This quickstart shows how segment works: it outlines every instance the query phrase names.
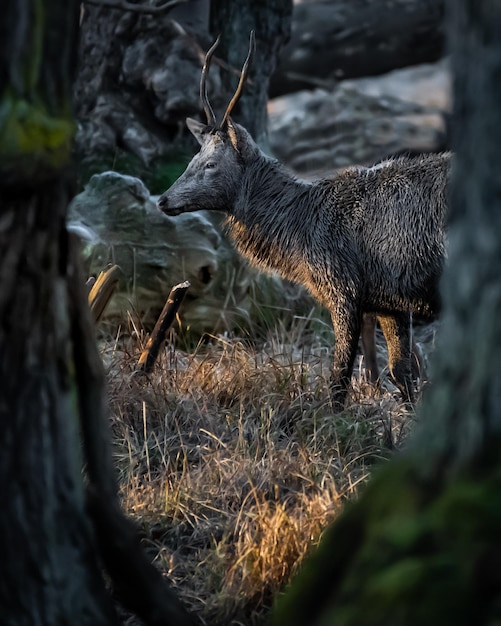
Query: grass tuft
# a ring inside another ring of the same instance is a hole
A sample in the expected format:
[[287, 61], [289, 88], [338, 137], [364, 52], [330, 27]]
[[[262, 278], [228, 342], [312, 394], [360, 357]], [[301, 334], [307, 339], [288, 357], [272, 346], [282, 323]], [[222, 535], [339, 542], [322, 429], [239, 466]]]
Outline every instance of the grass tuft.
[[174, 349], [175, 341], [161, 356], [151, 376], [134, 372], [145, 340], [138, 331], [135, 338], [105, 341], [102, 354], [108, 371], [111, 417], [115, 454], [124, 508], [140, 527], [145, 548], [164, 574], [173, 582], [184, 602], [208, 624], [263, 624], [274, 596], [283, 588], [307, 552], [317, 544], [326, 526], [335, 519], [346, 499], [355, 498], [374, 466], [402, 447], [414, 421], [414, 413], [404, 410], [390, 389], [376, 390], [365, 382], [362, 365], [355, 371], [350, 406], [342, 413], [334, 416], [327, 398], [331, 352], [325, 339], [325, 323], [307, 314], [290, 325], [270, 327], [258, 344], [246, 338], [209, 336], [191, 352]]

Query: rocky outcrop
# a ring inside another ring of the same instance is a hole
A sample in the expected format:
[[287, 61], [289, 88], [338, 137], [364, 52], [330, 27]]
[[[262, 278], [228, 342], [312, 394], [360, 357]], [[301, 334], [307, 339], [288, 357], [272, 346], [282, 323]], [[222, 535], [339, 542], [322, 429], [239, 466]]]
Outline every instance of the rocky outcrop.
[[274, 97], [320, 86], [331, 88], [340, 81], [346, 79], [379, 75], [399, 68], [438, 61], [443, 55], [445, 47], [445, 0], [296, 0], [293, 14], [291, 38], [280, 54], [278, 67], [271, 80], [270, 96]]
[[323, 174], [334, 169], [354, 164], [368, 165], [391, 155], [439, 151], [448, 148], [447, 118], [451, 109], [450, 78], [447, 59], [434, 64], [426, 64], [401, 70], [395, 70], [379, 77], [345, 80], [330, 90], [322, 89], [300, 92], [272, 100], [269, 105], [270, 144], [275, 155], [294, 170], [304, 175]]
[[[75, 86], [75, 105], [78, 124], [76, 147], [83, 171], [99, 171], [99, 167], [92, 167], [100, 160], [107, 169], [118, 164], [123, 171], [138, 171], [142, 165], [146, 172], [153, 162], [166, 157], [172, 159], [191, 149], [191, 143], [182, 132], [186, 115], [198, 115], [200, 109], [199, 84], [203, 53], [211, 41], [207, 26], [208, 2], [190, 2], [163, 14], [152, 15], [129, 12], [85, 4], [82, 18], [80, 44], [80, 69]], [[211, 91], [214, 95], [214, 106], [218, 105], [218, 95], [222, 99], [219, 68], [216, 63], [209, 79]], [[135, 166], [126, 168], [121, 162], [128, 158]]]

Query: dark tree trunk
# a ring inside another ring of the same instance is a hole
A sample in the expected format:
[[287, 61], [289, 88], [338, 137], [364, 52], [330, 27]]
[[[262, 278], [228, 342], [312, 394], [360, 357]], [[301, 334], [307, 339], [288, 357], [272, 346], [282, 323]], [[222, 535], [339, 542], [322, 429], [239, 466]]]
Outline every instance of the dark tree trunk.
[[74, 72], [79, 8], [77, 1], [53, 0], [45, 3], [45, 18], [49, 28], [44, 32], [44, 16], [35, 1], [4, 4], [1, 10], [0, 69], [2, 84], [10, 87], [1, 94], [2, 104], [11, 113], [0, 121], [0, 211], [2, 226], [0, 230], [0, 376], [1, 382], [0, 427], [2, 513], [0, 517], [1, 566], [0, 613], [3, 625], [63, 624], [113, 624], [114, 615], [98, 565], [93, 527], [86, 513], [79, 438], [78, 390], [71, 344], [70, 300], [67, 283], [75, 269], [68, 258], [68, 240], [64, 222], [66, 207], [71, 193], [68, 172], [72, 134], [70, 88]]
[[440, 351], [435, 362], [435, 375], [439, 383], [432, 388], [427, 406], [428, 412], [438, 411], [440, 416], [434, 436], [450, 457], [442, 461], [458, 467], [480, 456], [491, 444], [498, 446], [501, 430], [501, 263], [501, 91], [501, 2], [480, 3], [450, 0], [452, 63], [455, 80], [454, 99], [453, 143], [457, 154], [454, 171], [448, 269], [443, 284], [445, 307]]
[[[230, 0], [211, 0], [210, 29], [214, 35], [221, 34], [221, 45], [217, 54], [235, 68], [241, 68], [248, 52], [250, 30], [256, 31], [256, 51], [248, 82], [238, 105], [233, 115], [234, 119], [246, 127], [260, 145], [266, 149], [268, 144], [267, 135], [267, 106], [270, 77], [276, 67], [279, 52], [289, 38], [292, 9], [292, 0], [272, 0], [267, 2], [248, 0], [237, 2]], [[223, 85], [228, 95], [228, 102], [235, 90], [238, 78], [230, 73], [226, 72], [222, 74]]]
[[501, 513], [501, 266], [501, 92], [501, 2], [480, 3], [469, 0], [450, 0], [451, 48], [455, 78], [455, 110], [453, 133], [456, 152], [451, 193], [450, 253], [443, 281], [444, 312], [431, 386], [421, 408], [422, 423], [409, 452], [387, 465], [370, 483], [358, 501], [349, 507], [324, 537], [319, 548], [275, 610], [273, 625], [289, 625], [398, 626], [491, 625], [501, 621], [501, 580], [499, 572]]
[[0, 468], [2, 511], [0, 518], [1, 565], [0, 610], [2, 624], [17, 626], [69, 624], [106, 625], [114, 622], [112, 609], [99, 568], [93, 528], [86, 512], [84, 489], [81, 477], [82, 457], [80, 453], [78, 412], [75, 400], [78, 393], [78, 385], [74, 375], [70, 341], [69, 302], [67, 283], [69, 270], [64, 215], [69, 192], [64, 183], [55, 181], [25, 192], [16, 190], [11, 194], [3, 188], [1, 192], [1, 214], [5, 225], [0, 236], [2, 294], [0, 304], [0, 328], [2, 399], [0, 406], [0, 446], [2, 450]]
[[[3, 90], [0, 94], [0, 145], [0, 492], [2, 496], [0, 528], [0, 622], [8, 626], [56, 625], [95, 626], [118, 623], [107, 586], [112, 585], [119, 598], [152, 626], [174, 624], [187, 626], [193, 623], [160, 575], [143, 555], [132, 526], [119, 510], [104, 403], [104, 379], [76, 251], [65, 227], [66, 206], [72, 194], [71, 155], [73, 131], [71, 95], [75, 64], [80, 3], [75, 0], [47, 0], [43, 5], [35, 0], [5, 3], [0, 10], [0, 75]], [[109, 582], [106, 586], [101, 570], [105, 567]]]
[[444, 0], [403, 0], [396, 2], [385, 0], [332, 0], [328, 2], [310, 2], [296, 6], [293, 13], [291, 41], [281, 52], [277, 70], [270, 81], [270, 96], [274, 97], [303, 89], [312, 89], [318, 86], [332, 86], [337, 80], [375, 75], [406, 66], [435, 61], [442, 56], [444, 49]]
[[[210, 2], [210, 30], [209, 25], [209, 0], [195, 0], [163, 14], [148, 15], [86, 4], [82, 25], [81, 56], [83, 61], [76, 85], [77, 118], [79, 122], [77, 141], [78, 152], [87, 173], [95, 173], [96, 159], [105, 167], [141, 176], [150, 185], [151, 169], [166, 171], [165, 162], [175, 161], [177, 171], [193, 148], [186, 140], [185, 118], [202, 112], [199, 96], [200, 73], [204, 55], [215, 35], [222, 33], [222, 44], [216, 53], [209, 77], [209, 97], [216, 112], [221, 115], [238, 82], [238, 74], [247, 53], [250, 30], [255, 28], [258, 46], [251, 73], [252, 83], [246, 86], [240, 105], [235, 114], [236, 119], [246, 125], [260, 143], [266, 147], [267, 105], [269, 78], [276, 66], [278, 53], [289, 35], [292, 0], [273, 0], [269, 2], [235, 2], [216, 0]], [[166, 179], [162, 189], [153, 189], [159, 193], [174, 181]]]

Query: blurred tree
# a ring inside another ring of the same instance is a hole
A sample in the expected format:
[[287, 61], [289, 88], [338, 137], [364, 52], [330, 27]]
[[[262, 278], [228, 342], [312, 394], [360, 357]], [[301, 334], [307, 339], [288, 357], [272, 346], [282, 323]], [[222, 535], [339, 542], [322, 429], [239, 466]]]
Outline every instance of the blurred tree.
[[[247, 54], [248, 46], [248, 37], [251, 30], [255, 30], [257, 43], [255, 56], [249, 76], [250, 80], [234, 113], [235, 120], [244, 125], [251, 133], [256, 141], [263, 147], [267, 147], [267, 107], [270, 78], [276, 68], [279, 53], [289, 38], [293, 0], [270, 0], [266, 2], [258, 2], [251, 0], [245, 0], [237, 3], [230, 0], [211, 0], [210, 29], [213, 34], [221, 34], [221, 47], [217, 53], [235, 68], [240, 68]], [[231, 95], [235, 91], [237, 78], [228, 72], [222, 75], [224, 90]]]
[[67, 624], [97, 626], [117, 623], [113, 603], [100, 569], [104, 566], [111, 589], [149, 625], [194, 623], [152, 565], [143, 556], [133, 528], [119, 510], [104, 405], [102, 365], [97, 350], [76, 253], [65, 227], [66, 206], [73, 190], [71, 156], [74, 128], [71, 98], [77, 48], [80, 2], [76, 0], [20, 0], [0, 7], [0, 315], [0, 490], [3, 510], [0, 519], [0, 623], [10, 626]]
[[453, 128], [457, 152], [451, 192], [450, 257], [443, 283], [444, 310], [439, 349], [436, 355], [434, 381], [421, 407], [422, 424], [410, 450], [387, 466], [369, 484], [359, 501], [353, 504], [326, 533], [318, 549], [306, 563], [289, 590], [278, 602], [271, 621], [272, 625], [393, 626], [493, 625], [501, 623], [501, 576], [498, 563], [501, 552], [501, 298], [501, 160], [501, 2], [476, 3], [469, 0], [449, 0], [450, 43], [455, 80], [455, 118]]
[[344, 79], [377, 75], [399, 68], [436, 61], [444, 55], [444, 34], [443, 19], [445, 0], [401, 0], [394, 2], [383, 0], [316, 0], [295, 4], [292, 21], [290, 42], [281, 50], [277, 70], [270, 80], [270, 98], [292, 92], [319, 87], [332, 89], [337, 82]]

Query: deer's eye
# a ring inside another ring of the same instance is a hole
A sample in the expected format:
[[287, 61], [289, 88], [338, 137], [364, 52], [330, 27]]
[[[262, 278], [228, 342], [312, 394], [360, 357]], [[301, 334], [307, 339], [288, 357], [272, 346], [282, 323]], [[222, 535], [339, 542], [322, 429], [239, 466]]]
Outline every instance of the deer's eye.
[[206, 163], [206, 169], [214, 169], [216, 166], [216, 162], [212, 161], [210, 161]]

